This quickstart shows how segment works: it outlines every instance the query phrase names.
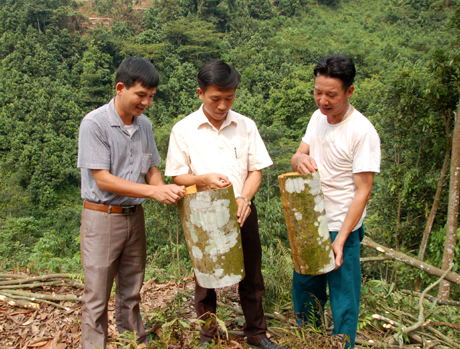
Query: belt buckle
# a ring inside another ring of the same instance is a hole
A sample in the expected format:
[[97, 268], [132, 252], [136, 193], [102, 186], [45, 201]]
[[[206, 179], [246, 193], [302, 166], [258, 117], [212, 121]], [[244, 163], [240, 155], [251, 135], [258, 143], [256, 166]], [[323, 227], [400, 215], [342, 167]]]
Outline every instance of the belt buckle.
[[137, 206], [131, 205], [127, 206], [123, 206], [122, 209], [122, 214], [131, 214], [135, 212], [135, 207]]

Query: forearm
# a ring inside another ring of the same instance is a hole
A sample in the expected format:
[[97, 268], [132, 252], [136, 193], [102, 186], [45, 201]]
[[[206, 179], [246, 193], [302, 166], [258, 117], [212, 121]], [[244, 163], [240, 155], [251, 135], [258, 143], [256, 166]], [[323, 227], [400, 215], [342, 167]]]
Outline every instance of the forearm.
[[219, 173], [206, 173], [208, 174], [197, 175], [187, 174], [175, 176], [173, 178], [174, 183], [180, 185], [186, 186], [197, 185], [197, 187], [208, 189], [217, 189], [226, 187], [231, 184], [227, 176]]
[[150, 168], [145, 178], [146, 183], [150, 185], [165, 185], [165, 183], [161, 174], [157, 167], [153, 167], [151, 168]]
[[154, 196], [155, 191], [157, 187], [150, 185], [137, 183], [115, 176], [111, 174], [106, 170], [92, 170], [93, 176], [95, 179], [96, 183], [100, 189], [115, 194], [122, 196], [141, 198], [149, 198]]
[[178, 185], [183, 185], [187, 187], [188, 186], [195, 185], [198, 187], [205, 187], [207, 186], [204, 178], [204, 175], [198, 175], [198, 176], [191, 174], [182, 174], [184, 175], [173, 176], [173, 182]]
[[336, 244], [343, 246], [353, 228], [357, 225], [360, 220], [367, 203], [370, 197], [371, 192], [373, 184], [374, 173], [370, 172], [364, 172], [352, 175], [355, 183], [355, 194], [351, 204], [348, 210], [343, 223], [336, 238]]
[[250, 200], [252, 200], [255, 194], [256, 194], [260, 187], [262, 179], [262, 171], [260, 170], [255, 170], [257, 171], [252, 171], [248, 173], [248, 176], [244, 184], [241, 196], [248, 198]]
[[293, 171], [295, 172], [298, 170], [298, 166], [300, 159], [299, 159], [302, 155], [306, 155], [304, 154], [303, 154], [298, 151], [293, 155], [293, 157], [291, 159], [291, 166]]
[[343, 223], [336, 238], [337, 243], [343, 246], [355, 226], [357, 225], [361, 218], [365, 208], [368, 201], [368, 196], [359, 195], [355, 195], [355, 196], [348, 210]]

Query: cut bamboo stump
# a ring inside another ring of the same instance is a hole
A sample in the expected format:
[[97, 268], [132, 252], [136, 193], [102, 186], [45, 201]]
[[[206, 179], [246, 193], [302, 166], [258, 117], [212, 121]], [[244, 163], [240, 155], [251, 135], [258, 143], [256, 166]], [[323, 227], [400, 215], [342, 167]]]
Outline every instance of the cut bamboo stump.
[[242, 280], [245, 276], [240, 227], [237, 220], [237, 206], [232, 185], [225, 188], [200, 192], [196, 192], [196, 188], [187, 187], [185, 196], [178, 203], [183, 228], [197, 283], [203, 288], [216, 288], [234, 285]]
[[323, 196], [318, 172], [310, 174], [302, 175], [296, 172], [283, 174], [278, 177], [280, 185], [281, 194], [288, 232], [292, 256], [296, 272], [301, 274], [316, 275], [327, 273], [335, 268], [335, 261], [328, 228]]

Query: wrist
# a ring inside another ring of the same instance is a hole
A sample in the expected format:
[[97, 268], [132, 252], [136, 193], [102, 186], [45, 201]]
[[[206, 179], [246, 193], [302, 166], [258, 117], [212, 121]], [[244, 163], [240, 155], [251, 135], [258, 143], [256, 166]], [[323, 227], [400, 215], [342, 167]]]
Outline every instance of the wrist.
[[236, 200], [240, 199], [244, 201], [249, 205], [247, 206], [251, 206], [251, 200], [250, 200], [247, 198], [242, 196], [238, 196], [236, 199]]

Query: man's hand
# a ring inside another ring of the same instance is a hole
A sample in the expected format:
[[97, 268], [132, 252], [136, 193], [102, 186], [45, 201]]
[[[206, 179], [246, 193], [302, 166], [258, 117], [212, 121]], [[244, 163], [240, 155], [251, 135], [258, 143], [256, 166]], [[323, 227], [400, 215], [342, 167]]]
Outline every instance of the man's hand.
[[185, 192], [185, 186], [180, 186], [173, 184], [168, 185], [161, 185], [152, 187], [156, 190], [153, 191], [152, 198], [159, 202], [171, 205], [176, 203], [178, 201], [184, 196]]
[[240, 198], [236, 200], [238, 208], [237, 212], [238, 222], [240, 226], [241, 227], [242, 227], [245, 221], [249, 216], [251, 212], [251, 209], [247, 202], [244, 199]]
[[208, 188], [211, 189], [217, 189], [226, 187], [230, 185], [231, 183], [227, 176], [217, 173], [208, 173], [210, 174], [203, 175], [203, 180]]
[[318, 170], [318, 167], [314, 159], [310, 155], [310, 148], [308, 144], [301, 140], [301, 142], [298, 149], [291, 159], [291, 166], [293, 170], [298, 172], [301, 174], [307, 174], [319, 171]]
[[310, 156], [306, 154], [299, 154], [298, 156], [298, 160], [297, 171], [301, 174], [307, 174], [311, 173], [316, 172], [318, 171], [318, 167], [314, 159]]
[[334, 270], [338, 269], [343, 263], [343, 245], [341, 244], [336, 240], [332, 243], [332, 248], [335, 258], [335, 262], [336, 266]]

